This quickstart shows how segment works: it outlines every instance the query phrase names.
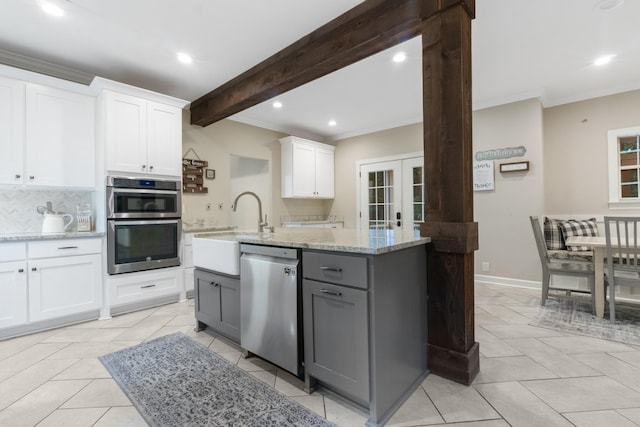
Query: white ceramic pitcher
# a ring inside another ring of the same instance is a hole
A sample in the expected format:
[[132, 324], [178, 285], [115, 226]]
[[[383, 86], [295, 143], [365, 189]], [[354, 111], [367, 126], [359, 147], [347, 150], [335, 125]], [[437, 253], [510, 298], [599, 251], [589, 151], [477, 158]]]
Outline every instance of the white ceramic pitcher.
[[[69, 214], [44, 213], [44, 217], [42, 227], [42, 233], [64, 233], [73, 220], [73, 216]], [[68, 218], [68, 222], [65, 222], [65, 218]]]

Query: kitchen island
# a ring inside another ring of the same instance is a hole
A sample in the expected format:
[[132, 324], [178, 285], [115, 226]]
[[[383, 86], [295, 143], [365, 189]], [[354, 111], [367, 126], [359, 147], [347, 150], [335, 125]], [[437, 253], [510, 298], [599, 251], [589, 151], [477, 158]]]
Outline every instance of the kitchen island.
[[[427, 336], [426, 245], [431, 239], [389, 230], [374, 232], [345, 229], [278, 229], [273, 233], [236, 232], [195, 235], [196, 239], [236, 240], [241, 244], [246, 244], [296, 249], [300, 258], [298, 311], [301, 322], [298, 326], [303, 351], [305, 386], [310, 393], [318, 387], [347, 401], [368, 413], [368, 425], [374, 426], [384, 424], [427, 376]], [[198, 289], [196, 289], [196, 311], [198, 308]]]

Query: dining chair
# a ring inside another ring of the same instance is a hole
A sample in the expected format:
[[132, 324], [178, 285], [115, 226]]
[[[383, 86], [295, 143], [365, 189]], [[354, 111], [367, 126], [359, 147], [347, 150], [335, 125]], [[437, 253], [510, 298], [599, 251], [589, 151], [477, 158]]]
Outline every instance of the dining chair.
[[[541, 305], [545, 306], [548, 296], [549, 290], [558, 290], [567, 292], [569, 295], [571, 292], [584, 293], [591, 293], [593, 311], [595, 311], [595, 276], [593, 262], [577, 260], [563, 259], [551, 259], [548, 254], [546, 245], [538, 217], [531, 216], [530, 219], [542, 267], [542, 288]], [[584, 277], [588, 279], [589, 291], [586, 291], [578, 289], [557, 287], [550, 287], [551, 275], [565, 276]]]
[[604, 216], [605, 225], [606, 247], [605, 251], [606, 259], [605, 275], [604, 279], [605, 289], [609, 289], [610, 322], [615, 322], [615, 295], [617, 286], [634, 287], [640, 287], [640, 249], [638, 245], [638, 235], [640, 231], [640, 217], [610, 217]]

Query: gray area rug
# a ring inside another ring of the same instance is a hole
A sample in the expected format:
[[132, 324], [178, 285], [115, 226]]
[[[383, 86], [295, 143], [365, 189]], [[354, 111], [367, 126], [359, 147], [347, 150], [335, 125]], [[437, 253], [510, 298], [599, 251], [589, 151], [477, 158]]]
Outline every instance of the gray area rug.
[[156, 426], [333, 426], [329, 422], [226, 360], [183, 333], [175, 333], [100, 357], [101, 361], [149, 424]]
[[531, 320], [530, 325], [537, 326], [564, 332], [568, 332], [634, 345], [640, 346], [640, 306], [621, 303], [616, 303], [616, 323], [610, 323], [607, 304], [604, 318], [600, 319], [593, 315], [590, 298], [576, 297], [569, 298], [559, 296], [547, 299], [546, 306], [540, 306], [537, 315]]

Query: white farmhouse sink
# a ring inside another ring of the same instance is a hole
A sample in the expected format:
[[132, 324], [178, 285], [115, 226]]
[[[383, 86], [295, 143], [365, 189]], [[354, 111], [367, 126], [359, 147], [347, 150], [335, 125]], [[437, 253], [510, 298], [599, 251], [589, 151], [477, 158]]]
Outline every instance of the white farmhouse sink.
[[196, 236], [193, 239], [193, 261], [195, 267], [199, 267], [229, 275], [240, 275], [240, 245], [234, 235], [215, 236], [207, 235]]

